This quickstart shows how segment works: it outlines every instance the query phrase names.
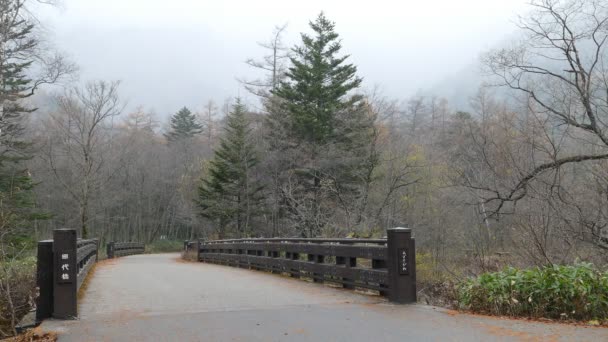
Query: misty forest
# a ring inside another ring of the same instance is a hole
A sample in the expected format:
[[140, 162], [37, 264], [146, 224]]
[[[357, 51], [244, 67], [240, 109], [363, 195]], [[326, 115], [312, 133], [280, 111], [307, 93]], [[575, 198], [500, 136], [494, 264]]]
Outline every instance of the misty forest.
[[[5, 298], [31, 296], [32, 271], [36, 242], [50, 237], [54, 228], [76, 228], [80, 238], [95, 237], [102, 241], [130, 241], [181, 246], [184, 240], [259, 237], [304, 237], [381, 238], [390, 227], [412, 227], [417, 243], [420, 301], [450, 305], [457, 283], [486, 272], [497, 272], [506, 267], [525, 268], [576, 265], [602, 270], [608, 261], [608, 4], [599, 0], [534, 0], [513, 24], [518, 36], [481, 54], [477, 67], [483, 75], [483, 84], [458, 105], [433, 93], [393, 99], [359, 75], [357, 66], [346, 52], [349, 41], [341, 38], [340, 22], [320, 10], [295, 42], [286, 40], [287, 25], [277, 26], [262, 38], [263, 56], [240, 56], [260, 77], [238, 77], [242, 89], [229, 98], [205, 101], [204, 107], [183, 106], [168, 114], [127, 107], [119, 79], [79, 79], [79, 66], [54, 48], [39, 32], [37, 17], [28, 7], [33, 0], [0, 0], [0, 277], [1, 305], [13, 314], [29, 310], [28, 301]], [[0, 324], [0, 336], [9, 335], [14, 324]], [[608, 295], [604, 292], [602, 312], [607, 313]]]

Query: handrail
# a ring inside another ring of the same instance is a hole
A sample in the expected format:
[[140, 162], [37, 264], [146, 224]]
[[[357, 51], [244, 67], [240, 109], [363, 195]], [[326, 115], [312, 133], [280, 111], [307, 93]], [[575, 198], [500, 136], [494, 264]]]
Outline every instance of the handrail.
[[[199, 253], [201, 261], [239, 267], [251, 268], [257, 270], [266, 270], [275, 273], [288, 273], [294, 277], [306, 277], [311, 278], [316, 282], [322, 282], [327, 281], [341, 284], [345, 287], [350, 288], [358, 287], [376, 290], [383, 294], [388, 293], [388, 277], [386, 266], [387, 250], [386, 246], [344, 245], [320, 244], [321, 239], [264, 239], [260, 240], [242, 239], [240, 240], [228, 240], [201, 243]], [[357, 258], [371, 258], [371, 269], [357, 264]], [[338, 243], [341, 239], [323, 239], [322, 242]], [[348, 240], [350, 244], [368, 242]], [[335, 258], [335, 264], [325, 262], [331, 258]], [[293, 243], [288, 241], [309, 242], [307, 243]], [[306, 253], [306, 259], [302, 258]]]
[[99, 240], [100, 239], [94, 238], [96, 239], [77, 239], [77, 247], [80, 247], [89, 244], [98, 244]]
[[415, 260], [415, 244], [411, 234], [411, 229], [403, 228], [387, 229], [387, 238], [379, 239], [333, 238], [247, 238], [239, 239], [184, 241], [185, 256], [193, 250], [197, 252], [197, 261], [290, 275], [297, 278], [309, 278], [316, 282], [327, 282], [340, 284], [346, 288], [361, 288], [375, 290], [381, 295], [387, 295], [391, 301], [399, 303], [410, 303], [416, 301]]
[[261, 243], [264, 242], [295, 242], [318, 243], [328, 243], [351, 244], [387, 244], [387, 238], [379, 239], [369, 239], [347, 238], [244, 238], [242, 239], [234, 239], [214, 240], [204, 242], [210, 244], [241, 242]]
[[107, 257], [110, 258], [125, 256], [137, 254], [141, 254], [145, 252], [145, 244], [136, 242], [108, 242], [107, 247]]
[[99, 239], [90, 239], [86, 240], [82, 239], [78, 239], [76, 244], [77, 250], [77, 256], [76, 260], [77, 266], [77, 290], [79, 290], [91, 269], [93, 265], [98, 259], [98, 255]]

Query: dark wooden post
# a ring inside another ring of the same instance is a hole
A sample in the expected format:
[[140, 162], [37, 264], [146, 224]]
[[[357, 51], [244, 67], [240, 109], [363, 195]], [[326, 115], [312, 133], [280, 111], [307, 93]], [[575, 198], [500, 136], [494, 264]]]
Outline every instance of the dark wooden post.
[[64, 319], [72, 319], [77, 317], [77, 238], [75, 229], [56, 229], [53, 234], [54, 274], [54, 308], [53, 317]]
[[[385, 269], [387, 268], [387, 264], [386, 260], [372, 259], [372, 269]], [[383, 296], [387, 296], [388, 292], [385, 290], [380, 290], [379, 293]], [[386, 287], [385, 285], [383, 286], [381, 284], [381, 287]]]
[[110, 259], [115, 257], [114, 248], [115, 247], [114, 242], [108, 242], [106, 246], [106, 250], [107, 258]]
[[[336, 257], [336, 264], [339, 265], [345, 265], [346, 268], [353, 268], [357, 266], [357, 258], [353, 257]], [[356, 288], [355, 287], [355, 286], [351, 284], [343, 284], [343, 288], [352, 289]], [[353, 279], [346, 278], [342, 278], [343, 281], [347, 282], [351, 282], [355, 283]]]
[[200, 258], [201, 250], [201, 245], [204, 244], [204, 241], [201, 241], [201, 239], [197, 239], [196, 248], [196, 260], [198, 261], [202, 261], [201, 256]]
[[[300, 269], [298, 268], [292, 268], [291, 271], [292, 277], [296, 278], [300, 278]], [[299, 260], [300, 258], [300, 254], [298, 253], [291, 253], [291, 260]]]
[[[258, 256], [263, 256], [263, 250], [256, 250], [254, 255], [260, 257]], [[262, 270], [264, 269], [258, 266], [257, 266], [252, 268], [255, 270]], [[259, 266], [259, 259], [255, 258], [253, 258], [254, 262], [256, 262]]]
[[101, 245], [101, 241], [99, 239], [95, 239], [96, 246], [95, 263], [99, 261], [99, 250]]
[[[313, 262], [316, 264], [320, 264], [324, 263], [324, 255], [318, 255], [308, 254], [308, 260], [309, 262]], [[313, 280], [313, 282], [317, 282], [320, 283], [324, 281], [324, 274], [320, 273], [313, 272], [312, 276]]]
[[36, 301], [36, 321], [39, 322], [47, 318], [52, 317], [53, 311], [53, 290], [54, 286], [53, 267], [53, 240], [44, 240], [38, 242], [37, 253], [37, 286], [39, 289], [39, 295]]
[[387, 262], [388, 272], [388, 283], [389, 301], [397, 303], [416, 303], [416, 280], [415, 257], [415, 245], [414, 240], [411, 236], [411, 229], [407, 228], [393, 228], [387, 230], [387, 244], [388, 258]]
[[[269, 251], [268, 254], [269, 257], [274, 259], [279, 258], [280, 254], [279, 251]], [[271, 270], [271, 274], [272, 273], [280, 274], [281, 272], [280, 267], [275, 265], [274, 263]]]
[[[314, 254], [307, 254], [307, 258], [308, 262], [314, 263], [316, 258]], [[309, 276], [313, 278], [313, 282], [318, 282], [317, 279], [317, 274], [313, 272]]]

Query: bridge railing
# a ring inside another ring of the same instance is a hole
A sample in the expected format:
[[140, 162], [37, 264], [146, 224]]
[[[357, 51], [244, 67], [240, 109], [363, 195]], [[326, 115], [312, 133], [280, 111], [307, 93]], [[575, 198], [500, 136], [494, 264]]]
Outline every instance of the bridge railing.
[[77, 242], [77, 290], [79, 290], [87, 276], [93, 265], [97, 262], [98, 258], [99, 240], [97, 239], [78, 239]]
[[39, 289], [39, 294], [37, 302], [36, 320], [40, 321], [50, 317], [68, 319], [77, 317], [77, 294], [93, 266], [98, 259], [99, 239], [77, 239], [75, 229], [58, 229], [53, 231], [53, 239], [38, 242], [37, 268], [37, 285]]
[[108, 242], [106, 247], [107, 257], [112, 258], [145, 253], [145, 244], [136, 242]]
[[185, 240], [184, 243], [184, 252], [189, 252], [195, 250], [196, 246], [198, 246], [199, 241], [197, 240], [193, 241]]
[[198, 247], [198, 257], [199, 261], [243, 268], [289, 274], [294, 277], [304, 277], [311, 278], [316, 282], [328, 282], [340, 284], [346, 288], [364, 288], [378, 291], [382, 295], [387, 295], [391, 301], [401, 303], [416, 302], [415, 273], [415, 245], [410, 229], [402, 228], [388, 229], [386, 239], [374, 239], [272, 238], [266, 239], [262, 238], [188, 242], [183, 243], [186, 252]]

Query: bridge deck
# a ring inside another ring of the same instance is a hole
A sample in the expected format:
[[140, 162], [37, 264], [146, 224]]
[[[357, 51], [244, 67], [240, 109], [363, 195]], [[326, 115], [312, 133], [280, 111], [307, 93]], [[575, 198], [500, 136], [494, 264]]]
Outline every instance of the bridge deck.
[[389, 304], [380, 298], [264, 273], [214, 265], [182, 262], [177, 255], [136, 255], [99, 263], [79, 305], [80, 321], [46, 321], [41, 328], [59, 332], [60, 341], [306, 341], [389, 341], [448, 340], [452, 341], [529, 340], [599, 341], [608, 339], [608, 329], [537, 323], [460, 314], [441, 309], [421, 305], [399, 306]]

